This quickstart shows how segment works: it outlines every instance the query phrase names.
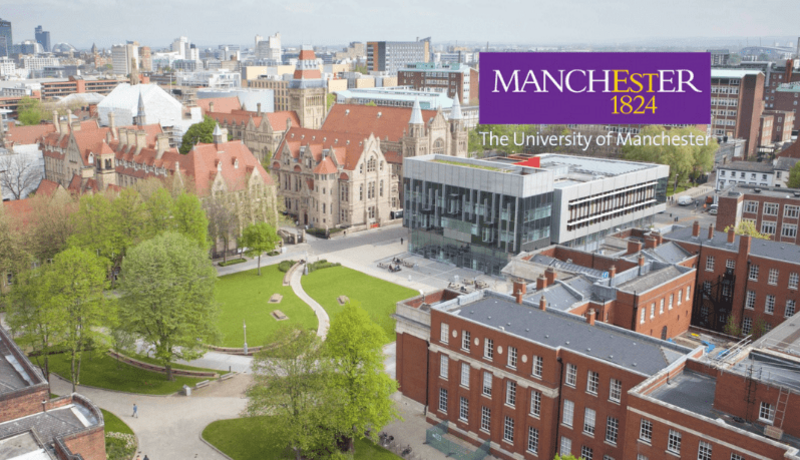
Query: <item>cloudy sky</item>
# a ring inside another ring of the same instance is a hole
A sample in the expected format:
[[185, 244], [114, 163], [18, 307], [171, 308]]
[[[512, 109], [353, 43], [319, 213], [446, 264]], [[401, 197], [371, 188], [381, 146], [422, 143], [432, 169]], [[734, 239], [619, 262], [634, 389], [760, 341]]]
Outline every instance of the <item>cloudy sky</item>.
[[250, 44], [255, 34], [268, 35], [280, 30], [284, 44], [305, 43], [319, 45], [375, 40], [413, 40], [417, 37], [433, 36], [434, 41], [467, 40], [478, 42], [548, 44], [629, 42], [638, 40], [695, 37], [748, 37], [767, 36], [800, 36], [800, 0], [674, 0], [667, 2], [640, 0], [563, 0], [546, 2], [526, 0], [411, 0], [390, 2], [382, 0], [136, 0], [0, 0], [0, 18], [12, 21], [15, 42], [33, 38], [35, 26], [40, 24], [50, 31], [53, 43], [68, 42], [79, 48], [89, 47], [94, 41], [101, 47], [128, 40], [138, 40], [141, 44], [156, 47], [166, 46], [177, 36], [184, 35], [199, 46], [223, 43]]

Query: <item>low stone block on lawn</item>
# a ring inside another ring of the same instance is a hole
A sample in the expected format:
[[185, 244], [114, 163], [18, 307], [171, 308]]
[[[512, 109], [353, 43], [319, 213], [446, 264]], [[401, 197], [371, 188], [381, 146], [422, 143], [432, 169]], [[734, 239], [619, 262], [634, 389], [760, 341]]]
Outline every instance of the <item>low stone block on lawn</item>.
[[349, 298], [346, 296], [342, 295], [337, 298], [338, 303], [343, 306], [349, 302]]
[[275, 310], [270, 314], [278, 321], [280, 321], [287, 320], [289, 318], [284, 313], [279, 310]]
[[269, 300], [269, 303], [280, 303], [283, 297], [281, 294], [276, 293], [272, 295]]

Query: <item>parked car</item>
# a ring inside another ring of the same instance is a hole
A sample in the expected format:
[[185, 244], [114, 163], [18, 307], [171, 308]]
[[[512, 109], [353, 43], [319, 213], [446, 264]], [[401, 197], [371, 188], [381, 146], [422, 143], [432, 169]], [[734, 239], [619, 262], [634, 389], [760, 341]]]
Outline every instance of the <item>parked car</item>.
[[679, 196], [677, 200], [678, 205], [682, 206], [686, 206], [690, 205], [694, 203], [694, 199], [692, 197], [688, 196]]
[[710, 204], [709, 213], [711, 215], [717, 215], [718, 213], [718, 205], [716, 204], [712, 204], [711, 206]]

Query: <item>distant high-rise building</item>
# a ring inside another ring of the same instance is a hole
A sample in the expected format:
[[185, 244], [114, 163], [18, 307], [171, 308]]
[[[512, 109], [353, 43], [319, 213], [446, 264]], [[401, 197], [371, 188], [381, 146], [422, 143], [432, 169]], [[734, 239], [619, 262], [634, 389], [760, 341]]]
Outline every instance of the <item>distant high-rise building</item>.
[[10, 56], [12, 51], [13, 40], [12, 31], [12, 25], [10, 21], [0, 19], [0, 56]]
[[150, 47], [143, 46], [138, 49], [140, 59], [139, 66], [142, 71], [151, 71], [153, 70], [152, 66], [152, 62], [151, 51]]
[[35, 39], [37, 43], [41, 44], [44, 52], [50, 52], [51, 50], [50, 31], [44, 31], [41, 25], [40, 25], [35, 28]]
[[172, 47], [172, 51], [178, 53], [181, 59], [188, 58], [189, 51], [188, 50], [190, 45], [187, 37], [182, 36], [177, 38], [173, 42]]
[[112, 45], [112, 57], [113, 73], [119, 75], [127, 75], [131, 73], [134, 68], [138, 68], [139, 64], [139, 48], [137, 42], [129, 42], [125, 44]]
[[407, 64], [422, 62], [429, 62], [431, 49], [430, 46], [431, 39], [430, 37], [412, 42], [367, 42], [367, 66], [369, 71], [387, 71], [392, 73], [396, 72], [400, 69], [405, 68]]
[[270, 36], [269, 35], [265, 41], [259, 34], [255, 38], [255, 46], [254, 51], [256, 59], [267, 59], [281, 62], [281, 41], [280, 32], [278, 32], [274, 35]]
[[706, 51], [711, 54], [711, 66], [723, 66], [728, 65], [730, 57], [730, 51], [727, 49], [710, 49]]

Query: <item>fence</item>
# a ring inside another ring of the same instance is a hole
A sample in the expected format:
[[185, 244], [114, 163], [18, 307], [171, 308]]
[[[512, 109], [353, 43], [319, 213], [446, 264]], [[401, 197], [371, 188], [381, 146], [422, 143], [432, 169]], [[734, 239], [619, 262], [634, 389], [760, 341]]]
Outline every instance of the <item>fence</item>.
[[485, 441], [477, 450], [473, 450], [450, 440], [444, 437], [448, 432], [448, 422], [444, 421], [426, 430], [426, 444], [430, 445], [448, 456], [458, 460], [482, 460], [488, 455], [490, 446], [490, 441]]

